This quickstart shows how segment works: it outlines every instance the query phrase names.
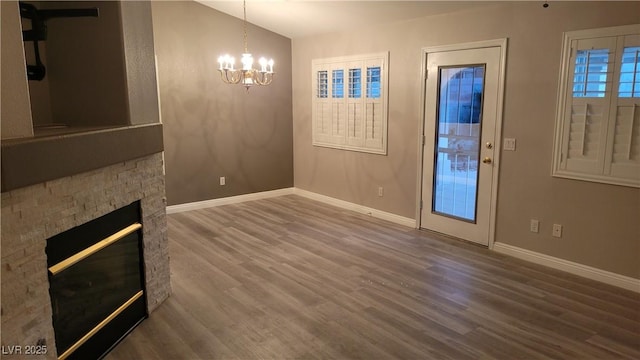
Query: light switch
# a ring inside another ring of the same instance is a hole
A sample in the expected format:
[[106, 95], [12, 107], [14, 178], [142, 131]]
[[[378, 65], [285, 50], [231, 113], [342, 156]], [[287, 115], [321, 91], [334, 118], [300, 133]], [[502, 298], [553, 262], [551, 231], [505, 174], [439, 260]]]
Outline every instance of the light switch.
[[506, 151], [515, 151], [516, 149], [516, 139], [514, 138], [504, 138], [503, 143], [503, 149]]

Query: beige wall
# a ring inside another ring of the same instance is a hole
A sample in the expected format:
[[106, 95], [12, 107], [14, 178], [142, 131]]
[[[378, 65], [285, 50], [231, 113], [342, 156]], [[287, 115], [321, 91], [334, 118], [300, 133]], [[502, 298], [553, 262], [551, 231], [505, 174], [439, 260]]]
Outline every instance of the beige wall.
[[159, 121], [158, 95], [157, 91], [153, 91], [157, 86], [154, 45], [153, 40], [153, 28], [150, 1], [122, 1], [120, 5], [123, 34], [123, 47], [124, 47], [127, 82], [129, 116], [131, 125], [154, 123]]
[[[248, 29], [249, 49], [257, 59], [263, 54], [274, 58], [276, 77], [272, 85], [265, 87], [254, 87], [247, 93], [241, 85], [224, 85], [217, 70], [217, 58], [225, 51], [238, 57], [243, 52], [242, 21], [195, 2], [152, 2], [155, 47], [158, 63], [158, 75], [165, 148], [167, 201], [171, 205], [289, 187], [293, 185], [291, 62], [291, 43], [289, 39], [251, 25]], [[225, 175], [227, 184], [220, 187], [218, 179]]]
[[[33, 136], [32, 125], [41, 125], [60, 123], [78, 127], [113, 125], [119, 126], [158, 123], [159, 115], [151, 13], [151, 7], [148, 1], [124, 2], [108, 1], [62, 2], [58, 1], [30, 2], [40, 9], [85, 8], [98, 7], [100, 12], [100, 18], [49, 19], [48, 23], [48, 39], [40, 44], [41, 57], [47, 69], [47, 74], [43, 81], [28, 81], [28, 89], [25, 69], [25, 51], [22, 40], [20, 18], [16, 1], [2, 1], [2, 38], [2, 103], [3, 107], [2, 138]], [[28, 64], [35, 64], [33, 42], [26, 42], [26, 56]], [[27, 29], [31, 26], [29, 20], [22, 20], [23, 24]]]
[[[503, 137], [517, 138], [517, 152], [503, 152], [500, 171], [495, 241], [512, 245], [635, 278], [640, 278], [640, 194], [638, 189], [555, 178], [550, 176], [562, 31], [621, 25], [639, 22], [640, 2], [554, 2], [545, 10], [540, 2], [506, 2], [479, 9], [387, 25], [379, 25], [358, 31], [293, 40], [294, 148], [294, 178], [296, 187], [411, 218], [415, 216], [418, 140], [421, 118], [421, 47], [503, 38], [509, 38], [503, 130]], [[384, 156], [316, 147], [311, 146], [311, 59], [376, 52], [390, 50], [388, 156]], [[562, 239], [551, 238], [552, 223], [565, 225]], [[529, 233], [530, 218], [540, 219], [540, 234]], [[384, 197], [377, 197], [377, 186], [384, 186]]]
[[18, 1], [0, 1], [0, 8], [1, 60], [1, 89], [0, 110], [1, 138], [6, 139], [32, 136], [33, 132], [27, 82], [24, 51], [22, 39]]
[[123, 45], [122, 27], [119, 3], [114, 1], [85, 1], [57, 2], [43, 2], [42, 8], [60, 9], [69, 8], [99, 8], [99, 17], [59, 18], [47, 21], [48, 37], [46, 41], [47, 59], [46, 67], [51, 99], [52, 122], [76, 126], [127, 125], [129, 121], [127, 103], [127, 89]]

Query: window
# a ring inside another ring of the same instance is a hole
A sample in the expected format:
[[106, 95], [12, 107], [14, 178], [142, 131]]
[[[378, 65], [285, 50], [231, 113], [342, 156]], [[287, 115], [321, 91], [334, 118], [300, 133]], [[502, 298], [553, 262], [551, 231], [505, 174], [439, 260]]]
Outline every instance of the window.
[[618, 27], [567, 32], [564, 36], [563, 51], [554, 148], [553, 176], [627, 186], [640, 187], [640, 25], [630, 25]]
[[335, 98], [343, 98], [344, 96], [344, 81], [343, 77], [344, 71], [342, 70], [333, 70], [332, 75], [332, 97]]
[[592, 49], [588, 50], [578, 50], [576, 53], [576, 58], [574, 72], [573, 97], [605, 97], [606, 89], [609, 54], [609, 49]]
[[367, 98], [380, 98], [380, 67], [367, 67]]
[[441, 123], [476, 124], [480, 123], [480, 117], [482, 105], [482, 99], [485, 70], [484, 66], [465, 66], [461, 67], [453, 67], [445, 68], [441, 71], [448, 81], [442, 82], [440, 92], [444, 96], [446, 96], [446, 106], [440, 108], [439, 120]]
[[387, 154], [387, 95], [388, 53], [374, 54], [313, 60], [312, 67], [315, 93], [312, 99], [312, 129], [313, 145], [380, 154]]
[[349, 98], [361, 98], [361, 69], [349, 69]]
[[317, 95], [315, 95], [319, 98], [327, 98], [328, 94], [328, 75], [327, 71], [319, 71], [317, 74], [317, 84], [316, 91]]
[[625, 47], [623, 51], [622, 57], [619, 86], [619, 97], [629, 98], [630, 97], [640, 97], [640, 46], [636, 47]]

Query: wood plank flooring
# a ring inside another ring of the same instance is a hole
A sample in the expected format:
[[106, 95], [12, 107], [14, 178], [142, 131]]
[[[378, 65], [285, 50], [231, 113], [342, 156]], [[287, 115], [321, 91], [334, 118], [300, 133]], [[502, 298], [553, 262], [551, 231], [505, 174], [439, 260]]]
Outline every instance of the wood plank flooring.
[[640, 359], [640, 294], [628, 291], [514, 259], [471, 244], [408, 228], [292, 195], [177, 214], [168, 215], [173, 295], [108, 355], [107, 359], [489, 359]]

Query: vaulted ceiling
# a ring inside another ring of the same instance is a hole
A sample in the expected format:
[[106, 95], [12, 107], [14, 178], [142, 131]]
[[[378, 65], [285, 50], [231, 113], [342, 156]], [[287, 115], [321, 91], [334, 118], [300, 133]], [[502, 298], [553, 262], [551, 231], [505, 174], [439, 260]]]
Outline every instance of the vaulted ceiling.
[[[378, 1], [374, 0], [364, 1], [302, 0], [247, 0], [247, 21], [251, 23], [292, 39], [300, 38], [318, 34], [344, 31], [368, 25], [395, 22], [416, 18], [460, 11], [475, 7], [492, 5], [497, 2], [483, 1]], [[196, 0], [201, 3], [217, 10], [242, 19], [243, 15], [243, 6], [241, 0], [214, 1]]]

